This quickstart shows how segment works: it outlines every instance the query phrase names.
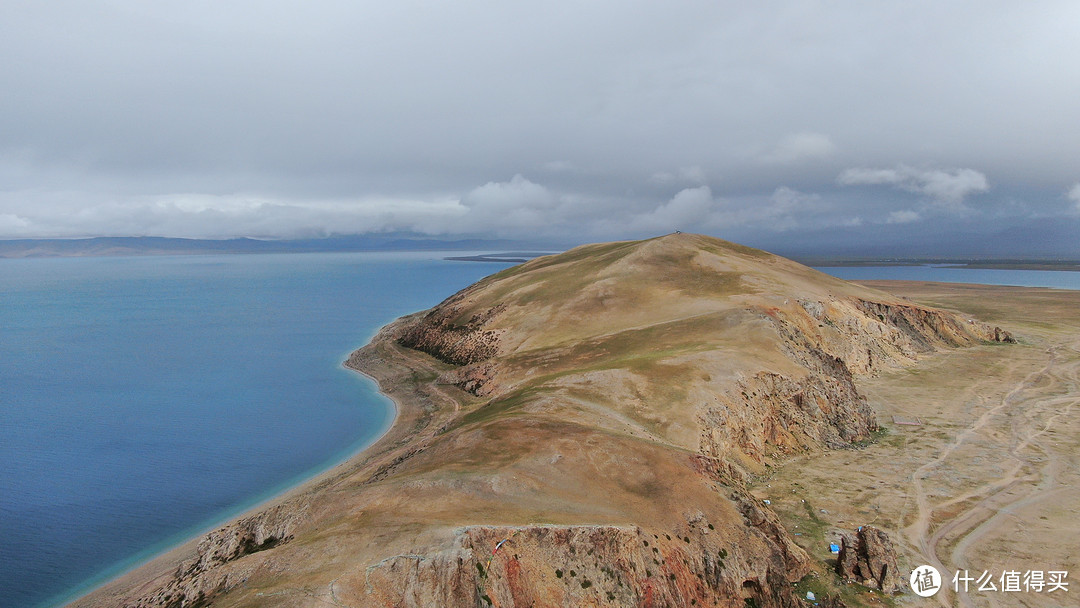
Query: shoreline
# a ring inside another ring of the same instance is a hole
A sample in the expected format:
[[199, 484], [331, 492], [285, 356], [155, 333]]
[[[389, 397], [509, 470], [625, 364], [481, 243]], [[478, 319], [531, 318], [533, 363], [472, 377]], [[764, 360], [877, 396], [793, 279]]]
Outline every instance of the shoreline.
[[[183, 539], [160, 550], [147, 549], [151, 554], [143, 558], [133, 558], [130, 564], [122, 563], [110, 571], [72, 591], [38, 605], [42, 608], [83, 608], [111, 605], [110, 601], [131, 600], [167, 581], [180, 566], [198, 556], [198, 545], [213, 532], [229, 528], [241, 521], [306, 498], [312, 498], [325, 488], [362, 471], [380, 457], [400, 446], [406, 418], [412, 418], [422, 408], [399, 395], [391, 396], [395, 389], [384, 385], [373, 372], [380, 362], [372, 361], [371, 352], [386, 343], [386, 339], [400, 323], [426, 311], [422, 311], [401, 316], [380, 327], [366, 344], [352, 351], [340, 365], [344, 369], [358, 374], [375, 384], [376, 392], [388, 401], [391, 407], [386, 422], [375, 437], [330, 466], [311, 476], [303, 478], [251, 506], [224, 517], [192, 534], [177, 533]], [[361, 361], [369, 364], [361, 368]], [[392, 365], [382, 363], [387, 369]]]

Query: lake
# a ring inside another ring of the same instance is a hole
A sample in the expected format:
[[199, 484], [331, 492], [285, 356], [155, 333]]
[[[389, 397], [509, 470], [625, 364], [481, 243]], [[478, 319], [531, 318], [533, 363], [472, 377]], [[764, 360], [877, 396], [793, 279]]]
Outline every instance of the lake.
[[340, 365], [350, 352], [366, 343], [378, 328], [401, 315], [431, 307], [449, 295], [508, 264], [444, 261], [440, 252], [29, 259], [0, 261], [0, 564], [0, 604], [7, 608], [26, 608], [59, 603], [337, 463], [375, 439], [389, 424], [393, 408], [368, 379]]

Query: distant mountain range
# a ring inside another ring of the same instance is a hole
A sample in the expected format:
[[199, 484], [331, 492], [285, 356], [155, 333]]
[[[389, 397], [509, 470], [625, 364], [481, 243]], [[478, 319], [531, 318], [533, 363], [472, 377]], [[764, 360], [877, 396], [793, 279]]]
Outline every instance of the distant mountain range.
[[[894, 263], [976, 263], [1007, 267], [1029, 266], [1033, 262], [1055, 265], [1054, 269], [1073, 269], [1080, 258], [1080, 217], [1074, 218], [1045, 218], [1014, 223], [1002, 220], [970, 223], [959, 229], [942, 226], [891, 226], [887, 233], [858, 226], [721, 235], [810, 265], [853, 264], [877, 263], [888, 260]], [[0, 258], [97, 256], [378, 251], [430, 251], [513, 252], [562, 251], [582, 243], [576, 240], [521, 240], [476, 238], [442, 239], [416, 233], [399, 232], [383, 234], [349, 235], [295, 239], [259, 239], [255, 238], [203, 239], [160, 237], [97, 237], [93, 238], [0, 240]], [[532, 258], [533, 254], [501, 254], [510, 258]]]
[[254, 253], [341, 252], [354, 251], [435, 251], [440, 250], [467, 251], [521, 248], [522, 242], [502, 239], [477, 239], [445, 240], [388, 236], [340, 236], [335, 237], [283, 240], [264, 240], [248, 238], [237, 238], [220, 240], [155, 237], [103, 237], [72, 239], [34, 239], [0, 240], [0, 258], [101, 256]]

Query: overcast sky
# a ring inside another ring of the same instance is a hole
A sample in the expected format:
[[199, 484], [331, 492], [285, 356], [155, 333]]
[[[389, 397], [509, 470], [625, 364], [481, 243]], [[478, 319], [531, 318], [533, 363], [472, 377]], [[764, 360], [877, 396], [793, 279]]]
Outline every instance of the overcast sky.
[[113, 235], [286, 237], [397, 231], [436, 235], [591, 240], [645, 236], [681, 229], [760, 243], [899, 243], [930, 234], [945, 247], [951, 233], [997, 241], [1010, 232], [1048, 235], [1055, 248], [1080, 251], [1080, 3], [971, 1], [841, 2], [457, 2], [259, 1], [154, 3], [119, 0], [86, 2], [4, 0], [0, 13], [0, 238]]

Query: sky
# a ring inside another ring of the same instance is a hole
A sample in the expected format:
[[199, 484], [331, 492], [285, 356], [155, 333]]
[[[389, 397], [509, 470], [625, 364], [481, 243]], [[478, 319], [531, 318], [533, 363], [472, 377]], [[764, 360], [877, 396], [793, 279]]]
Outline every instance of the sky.
[[89, 2], [4, 0], [0, 13], [0, 237], [170, 236], [284, 238], [376, 233], [585, 242], [650, 236], [677, 230], [702, 232], [761, 246], [839, 253], [1080, 255], [1080, 3], [970, 1], [641, 2], [631, 1], [466, 2], [260, 1], [153, 3], [119, 0]]

